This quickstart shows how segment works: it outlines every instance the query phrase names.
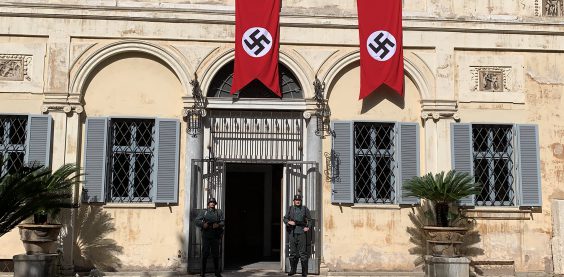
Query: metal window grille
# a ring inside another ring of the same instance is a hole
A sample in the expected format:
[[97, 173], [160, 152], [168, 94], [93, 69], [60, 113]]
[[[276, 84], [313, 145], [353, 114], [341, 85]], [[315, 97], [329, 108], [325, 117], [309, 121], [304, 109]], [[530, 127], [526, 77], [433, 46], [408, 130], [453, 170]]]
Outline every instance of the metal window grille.
[[14, 271], [13, 260], [11, 259], [0, 259], [0, 272], [12, 272]]
[[110, 182], [108, 182], [108, 198], [113, 202], [151, 202], [153, 197], [151, 193], [154, 185], [153, 173], [155, 169], [155, 120], [116, 119], [111, 121], [111, 156], [110, 163], [111, 173]]
[[514, 171], [514, 160], [513, 156], [514, 150], [513, 144], [514, 138], [514, 132], [512, 126], [506, 125], [472, 125], [474, 173], [475, 181], [483, 185], [480, 193], [476, 195], [475, 202], [476, 206], [510, 206], [515, 205], [514, 182], [515, 184]]
[[[240, 91], [236, 93], [232, 96], [230, 93], [232, 85], [234, 68], [234, 63], [230, 62], [223, 67], [215, 76], [212, 81], [207, 94], [208, 97], [230, 97], [253, 98], [280, 98], [274, 94], [260, 82], [255, 80]], [[279, 81], [283, 99], [302, 99], [304, 98], [302, 89], [300, 83], [290, 70], [283, 65], [279, 63]]]
[[395, 203], [395, 174], [394, 170], [395, 164], [395, 134], [394, 124], [386, 123], [354, 123], [354, 165], [355, 203], [368, 203], [391, 204]]
[[28, 116], [0, 116], [0, 176], [8, 173], [12, 173], [21, 168], [25, 162], [27, 132]]
[[239, 160], [260, 162], [277, 160], [275, 161], [302, 160], [303, 140], [303, 120], [302, 113], [298, 112], [243, 111], [226, 111], [212, 110], [210, 118], [211, 144], [213, 157], [225, 160], [239, 161]]

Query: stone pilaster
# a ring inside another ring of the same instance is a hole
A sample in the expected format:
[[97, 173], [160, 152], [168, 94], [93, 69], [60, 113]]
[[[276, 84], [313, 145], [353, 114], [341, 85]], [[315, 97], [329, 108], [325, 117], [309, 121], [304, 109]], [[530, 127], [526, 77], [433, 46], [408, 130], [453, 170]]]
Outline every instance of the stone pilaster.
[[[65, 164], [72, 163], [79, 165], [80, 150], [82, 129], [81, 116], [84, 111], [83, 107], [79, 102], [73, 103], [69, 102], [66, 97], [61, 96], [66, 94], [47, 94], [41, 109], [42, 113], [48, 114], [52, 115], [54, 127], [53, 129], [52, 158], [52, 168], [56, 169]], [[74, 247], [74, 234], [75, 220], [77, 211], [73, 209], [61, 211], [62, 222], [64, 226], [62, 230], [63, 238], [63, 251], [62, 270], [65, 275], [72, 274], [74, 271], [73, 251]], [[80, 188], [77, 185], [73, 192], [73, 203], [79, 203]]]
[[[182, 263], [178, 270], [184, 273], [188, 270], [188, 253], [190, 237], [190, 225], [192, 224], [190, 218], [191, 210], [196, 207], [199, 193], [202, 188], [197, 187], [197, 183], [192, 183], [192, 161], [194, 160], [203, 159], [204, 145], [204, 133], [203, 120], [205, 120], [205, 110], [202, 110], [202, 113], [198, 115], [193, 115], [192, 104], [194, 103], [187, 98], [185, 98], [185, 108], [183, 113], [187, 126], [185, 136], [186, 141], [185, 166], [184, 193], [183, 231], [183, 240]], [[200, 120], [201, 122], [197, 128], [189, 128], [188, 126], [191, 120]], [[199, 117], [191, 119], [190, 116], [194, 116]]]
[[458, 113], [458, 105], [456, 100], [421, 100], [421, 117], [423, 121], [425, 136], [425, 162], [426, 168], [422, 170], [422, 173], [431, 172], [435, 173], [443, 170], [447, 170], [451, 169], [451, 158], [450, 123], [461, 120]]

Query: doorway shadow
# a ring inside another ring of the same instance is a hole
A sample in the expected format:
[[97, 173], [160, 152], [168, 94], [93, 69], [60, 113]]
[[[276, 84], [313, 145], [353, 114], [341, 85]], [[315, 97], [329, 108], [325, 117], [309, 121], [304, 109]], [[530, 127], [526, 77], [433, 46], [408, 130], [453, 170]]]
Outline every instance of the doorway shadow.
[[280, 243], [281, 231], [280, 227], [281, 215], [281, 192], [282, 166], [277, 164], [228, 164], [226, 173], [225, 204], [225, 231], [224, 240], [225, 266], [226, 270], [243, 270], [253, 265], [280, 261]]

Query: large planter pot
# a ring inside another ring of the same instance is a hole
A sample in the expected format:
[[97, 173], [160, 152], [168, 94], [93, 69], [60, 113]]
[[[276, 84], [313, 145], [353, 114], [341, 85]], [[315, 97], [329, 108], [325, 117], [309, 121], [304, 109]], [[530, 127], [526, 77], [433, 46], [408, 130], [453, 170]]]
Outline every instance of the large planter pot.
[[18, 224], [21, 239], [24, 245], [25, 250], [27, 255], [38, 254], [52, 254], [56, 253], [56, 244], [59, 234], [62, 225], [58, 224]]
[[426, 226], [422, 228], [427, 233], [427, 245], [431, 255], [438, 257], [459, 257], [460, 255], [459, 250], [460, 246], [463, 242], [464, 236], [468, 229], [460, 227], [446, 227]]

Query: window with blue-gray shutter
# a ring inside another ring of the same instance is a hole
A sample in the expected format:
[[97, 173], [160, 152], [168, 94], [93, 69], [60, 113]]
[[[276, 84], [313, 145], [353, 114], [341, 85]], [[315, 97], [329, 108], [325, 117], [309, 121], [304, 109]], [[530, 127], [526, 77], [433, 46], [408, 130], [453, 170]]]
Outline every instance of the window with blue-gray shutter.
[[170, 204], [178, 202], [179, 143], [180, 127], [179, 120], [170, 119], [131, 118], [111, 117], [113, 118], [88, 118], [87, 123], [87, 132], [85, 162], [85, 200], [90, 202], [139, 203], [165, 203]]
[[332, 153], [332, 203], [395, 204], [418, 204], [418, 198], [403, 197], [402, 183], [419, 175], [419, 146], [418, 123], [368, 122], [333, 122], [334, 135]]
[[157, 129], [157, 149], [156, 162], [157, 166], [156, 175], [156, 186], [155, 203], [165, 203], [169, 204], [178, 202], [178, 190], [179, 156], [180, 124], [178, 120], [168, 119], [157, 119], [156, 123]]
[[108, 122], [108, 118], [88, 118], [86, 121], [86, 132], [84, 156], [84, 168], [83, 201], [88, 202], [105, 202], [105, 188], [107, 180], [107, 172]]
[[[456, 171], [466, 173], [473, 175], [473, 154], [472, 147], [472, 124], [467, 124], [451, 123], [451, 144], [452, 150], [451, 154], [452, 168]], [[475, 196], [470, 196], [460, 200], [460, 205], [467, 206], [473, 206], [475, 201]]]
[[518, 132], [519, 165], [518, 169], [520, 181], [520, 206], [542, 206], [541, 190], [540, 167], [538, 132], [538, 127], [535, 125], [516, 125]]
[[50, 166], [51, 148], [52, 126], [52, 119], [50, 115], [30, 115], [28, 118], [28, 127], [27, 151], [26, 160], [27, 164], [33, 164], [42, 165], [48, 167]]
[[400, 194], [398, 204], [415, 204], [419, 203], [419, 199], [416, 197], [403, 196], [407, 193], [403, 189], [403, 184], [408, 181], [419, 175], [419, 126], [415, 123], [398, 123], [399, 131], [399, 162], [400, 180], [398, 183], [398, 191]]
[[[467, 199], [463, 204], [481, 206], [541, 206], [541, 193], [538, 148], [538, 133], [536, 125], [480, 124], [452, 124], [453, 167], [458, 171], [467, 172], [472, 174], [481, 187], [480, 191], [471, 202]], [[471, 169], [468, 165], [468, 151], [471, 155]]]
[[332, 143], [332, 179], [332, 192], [331, 199], [333, 203], [341, 203], [348, 204], [353, 203], [353, 195], [354, 191], [353, 182], [353, 142], [353, 122], [333, 122], [333, 127], [334, 135]]
[[14, 173], [25, 165], [43, 165], [49, 167], [51, 158], [52, 120], [51, 115], [0, 115], [0, 176], [10, 173]]

